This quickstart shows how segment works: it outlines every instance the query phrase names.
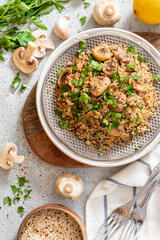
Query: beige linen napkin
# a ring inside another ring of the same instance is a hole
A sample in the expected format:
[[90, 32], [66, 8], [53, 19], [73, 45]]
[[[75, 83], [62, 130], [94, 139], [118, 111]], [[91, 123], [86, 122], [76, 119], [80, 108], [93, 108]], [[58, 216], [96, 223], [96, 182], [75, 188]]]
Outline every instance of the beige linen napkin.
[[[154, 150], [147, 155], [141, 159], [129, 165], [116, 174], [110, 178], [100, 182], [95, 188], [89, 197], [86, 204], [86, 225], [88, 236], [88, 240], [92, 240], [93, 237], [101, 225], [113, 210], [117, 207], [124, 204], [132, 198], [137, 192], [139, 187], [143, 186], [150, 174], [153, 169], [160, 161], [160, 143]], [[149, 202], [147, 212], [147, 217], [141, 230], [137, 240], [160, 240], [160, 185], [158, 185], [153, 194]], [[118, 236], [114, 236], [112, 240], [118, 240]]]

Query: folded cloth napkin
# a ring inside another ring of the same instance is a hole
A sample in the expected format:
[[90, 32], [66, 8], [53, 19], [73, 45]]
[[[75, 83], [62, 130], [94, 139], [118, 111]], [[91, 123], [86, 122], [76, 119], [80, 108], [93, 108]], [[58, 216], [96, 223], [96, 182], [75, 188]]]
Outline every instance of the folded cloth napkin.
[[[113, 176], [112, 177], [100, 182], [95, 188], [89, 197], [86, 204], [86, 225], [88, 236], [88, 240], [92, 240], [94, 235], [113, 210], [118, 207], [128, 202], [137, 192], [138, 188], [144, 185], [154, 167], [160, 163], [160, 143], [154, 150], [141, 159], [129, 165]], [[139, 234], [137, 240], [160, 240], [160, 183], [156, 188], [149, 202], [147, 210], [147, 217]], [[118, 240], [117, 236], [113, 236], [113, 240]]]

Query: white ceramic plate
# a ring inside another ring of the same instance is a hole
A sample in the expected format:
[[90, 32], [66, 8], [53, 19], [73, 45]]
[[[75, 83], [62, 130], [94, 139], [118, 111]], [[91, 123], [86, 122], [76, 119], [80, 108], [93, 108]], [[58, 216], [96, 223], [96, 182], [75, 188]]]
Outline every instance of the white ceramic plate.
[[[151, 150], [158, 142], [160, 138], [160, 108], [157, 109], [155, 117], [149, 121], [151, 122], [150, 131], [139, 137], [137, 135], [133, 141], [129, 144], [123, 147], [116, 145], [105, 153], [101, 158], [98, 155], [98, 150], [93, 148], [92, 146], [86, 146], [84, 142], [80, 140], [69, 131], [65, 130], [62, 131], [59, 125], [59, 117], [55, 116], [54, 111], [57, 108], [53, 101], [54, 98], [55, 88], [51, 80], [57, 81], [56, 73], [62, 65], [66, 66], [69, 60], [70, 62], [79, 48], [79, 40], [85, 39], [87, 43], [87, 48], [91, 49], [101, 42], [107, 41], [108, 45], [115, 44], [120, 44], [128, 46], [130, 45], [134, 46], [138, 49], [138, 53], [144, 58], [146, 59], [153, 74], [158, 74], [160, 63], [160, 54], [150, 43], [137, 35], [127, 31], [113, 28], [99, 28], [97, 29], [93, 29], [83, 32], [72, 37], [62, 43], [51, 55], [47, 61], [42, 71], [38, 82], [36, 98], [37, 108], [38, 114], [42, 125], [46, 133], [51, 140], [59, 149], [72, 158], [78, 161], [92, 166], [107, 167], [119, 166], [122, 165], [127, 164], [141, 158]], [[136, 145], [141, 145], [143, 146], [139, 151], [135, 151]], [[160, 90], [160, 84], [157, 83], [155, 86], [158, 91]]]

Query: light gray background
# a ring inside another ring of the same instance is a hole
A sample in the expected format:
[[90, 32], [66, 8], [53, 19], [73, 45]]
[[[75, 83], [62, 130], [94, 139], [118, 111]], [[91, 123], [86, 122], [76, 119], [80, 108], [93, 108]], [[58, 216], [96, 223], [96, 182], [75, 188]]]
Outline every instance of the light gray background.
[[[27, 83], [27, 89], [22, 92], [12, 90], [10, 86], [13, 79], [18, 71], [12, 62], [11, 55], [10, 53], [5, 52], [5, 57], [6, 61], [4, 63], [0, 62], [0, 149], [7, 142], [14, 142], [18, 147], [18, 152], [26, 157], [22, 167], [16, 166], [8, 172], [0, 168], [0, 205], [2, 208], [0, 211], [0, 240], [15, 240], [18, 229], [24, 217], [34, 208], [44, 204], [53, 203], [63, 204], [71, 208], [79, 214], [84, 220], [84, 211], [85, 203], [90, 193], [98, 182], [115, 173], [120, 168], [99, 168], [73, 169], [56, 167], [45, 163], [34, 154], [27, 143], [23, 129], [22, 122], [22, 110], [28, 94], [38, 79], [44, 64], [51, 52], [48, 51], [46, 57], [39, 61], [39, 66], [36, 72], [31, 75], [27, 76], [21, 73], [20, 74], [23, 83]], [[88, 0], [86, 1], [91, 3], [90, 8], [84, 9], [82, 0], [71, 0], [71, 3], [66, 4], [66, 8], [61, 14], [55, 9], [51, 14], [41, 17], [48, 28], [48, 38], [54, 40], [56, 48], [62, 41], [58, 39], [53, 32], [53, 28], [56, 21], [61, 15], [69, 15], [70, 35], [72, 36], [80, 30], [85, 30], [98, 27], [100, 26], [94, 21], [92, 14], [94, 5], [96, 1]], [[68, 200], [61, 197], [56, 194], [54, 188], [55, 179], [64, 172], [73, 172], [79, 175], [84, 180], [84, 191], [81, 197], [74, 201]], [[16, 174], [21, 175], [20, 174], [25, 173], [27, 179], [29, 179], [33, 190], [31, 194], [31, 199], [25, 202], [25, 214], [21, 215], [17, 213], [17, 207], [23, 205], [23, 201], [10, 207], [3, 205], [3, 198], [7, 196], [13, 196], [10, 186], [17, 183]], [[119, 0], [122, 10], [122, 18], [119, 23], [113, 26], [119, 28], [131, 31], [145, 31], [160, 32], [160, 25], [148, 25], [141, 22], [133, 15], [132, 8], [132, 0]], [[78, 12], [80, 17], [87, 16], [87, 22], [83, 27], [77, 18]], [[1, 0], [1, 5], [7, 1]], [[10, 216], [7, 218], [7, 213]]]

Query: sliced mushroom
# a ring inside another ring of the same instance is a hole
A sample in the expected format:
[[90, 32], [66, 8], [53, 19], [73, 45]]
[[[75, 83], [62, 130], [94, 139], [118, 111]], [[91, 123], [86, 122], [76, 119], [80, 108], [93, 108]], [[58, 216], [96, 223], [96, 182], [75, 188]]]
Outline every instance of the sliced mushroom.
[[67, 75], [72, 74], [72, 69], [71, 68], [67, 68], [63, 70], [60, 74], [58, 78], [58, 86], [61, 87], [63, 86], [61, 85], [66, 85], [67, 84], [66, 77]]
[[101, 95], [102, 95], [102, 94], [108, 87], [111, 83], [111, 81], [108, 77], [100, 76], [93, 76], [90, 81], [90, 90], [91, 94], [97, 97]]
[[54, 50], [54, 44], [53, 40], [49, 40], [47, 39], [45, 31], [39, 30], [35, 30], [37, 31], [32, 32], [32, 35], [36, 38], [35, 42], [37, 46], [34, 52], [34, 56], [37, 58], [43, 58], [46, 54], [46, 49], [49, 49]]
[[17, 153], [17, 146], [13, 143], [8, 143], [4, 145], [0, 153], [0, 167], [4, 168], [5, 169], [9, 169], [13, 167], [14, 163], [18, 163], [19, 164], [23, 162], [24, 160], [24, 156], [18, 156]]
[[[148, 87], [148, 83], [146, 77], [145, 79], [145, 75], [141, 72], [143, 71], [139, 71], [135, 73], [132, 73], [128, 81], [129, 84], [133, 84], [133, 88], [138, 91], [140, 92], [144, 92], [147, 91]], [[134, 77], [135, 75], [141, 77], [138, 79], [134, 79]]]
[[107, 44], [102, 44], [98, 46], [97, 46], [93, 49], [92, 54], [95, 59], [99, 61], [104, 61], [109, 59], [112, 55], [111, 50], [110, 52], [109, 48]]
[[77, 198], [82, 194], [83, 190], [83, 183], [80, 177], [76, 175], [73, 173], [67, 173], [65, 174], [61, 174], [63, 175], [59, 176], [55, 183], [55, 189], [58, 194], [64, 197], [69, 198], [73, 200]]
[[108, 76], [106, 77], [112, 77], [113, 76], [113, 72], [118, 69], [118, 61], [116, 59], [112, 58], [104, 62], [104, 67], [102, 71]]
[[124, 129], [122, 125], [121, 125], [117, 128], [115, 128], [111, 127], [111, 130], [109, 134], [111, 136], [117, 137], [121, 136], [124, 131]]
[[117, 101], [117, 107], [115, 109], [116, 112], [122, 112], [124, 109], [124, 105], [126, 104], [127, 100], [126, 95], [124, 93], [120, 92], [116, 91], [118, 92], [114, 92], [112, 95], [112, 97], [116, 99]]
[[100, 123], [102, 119], [102, 115], [98, 112], [93, 112], [91, 111], [86, 114], [85, 115], [86, 120], [89, 124], [90, 126], [96, 129], [97, 128], [100, 126]]
[[131, 60], [130, 56], [125, 47], [121, 47], [119, 46], [117, 47], [112, 50], [113, 54], [115, 57], [116, 58], [119, 60], [121, 60], [123, 62], [130, 62], [130, 58]]
[[34, 56], [34, 52], [37, 46], [35, 42], [28, 42], [28, 44], [26, 50], [22, 47], [17, 48], [14, 52], [13, 55], [13, 61], [16, 67], [24, 73], [29, 74], [35, 71], [38, 65], [38, 61]]
[[103, 0], [101, 1], [96, 3], [94, 7], [93, 14], [94, 18], [98, 24], [103, 25], [111, 25], [117, 23], [121, 18], [121, 9], [117, 0]]

